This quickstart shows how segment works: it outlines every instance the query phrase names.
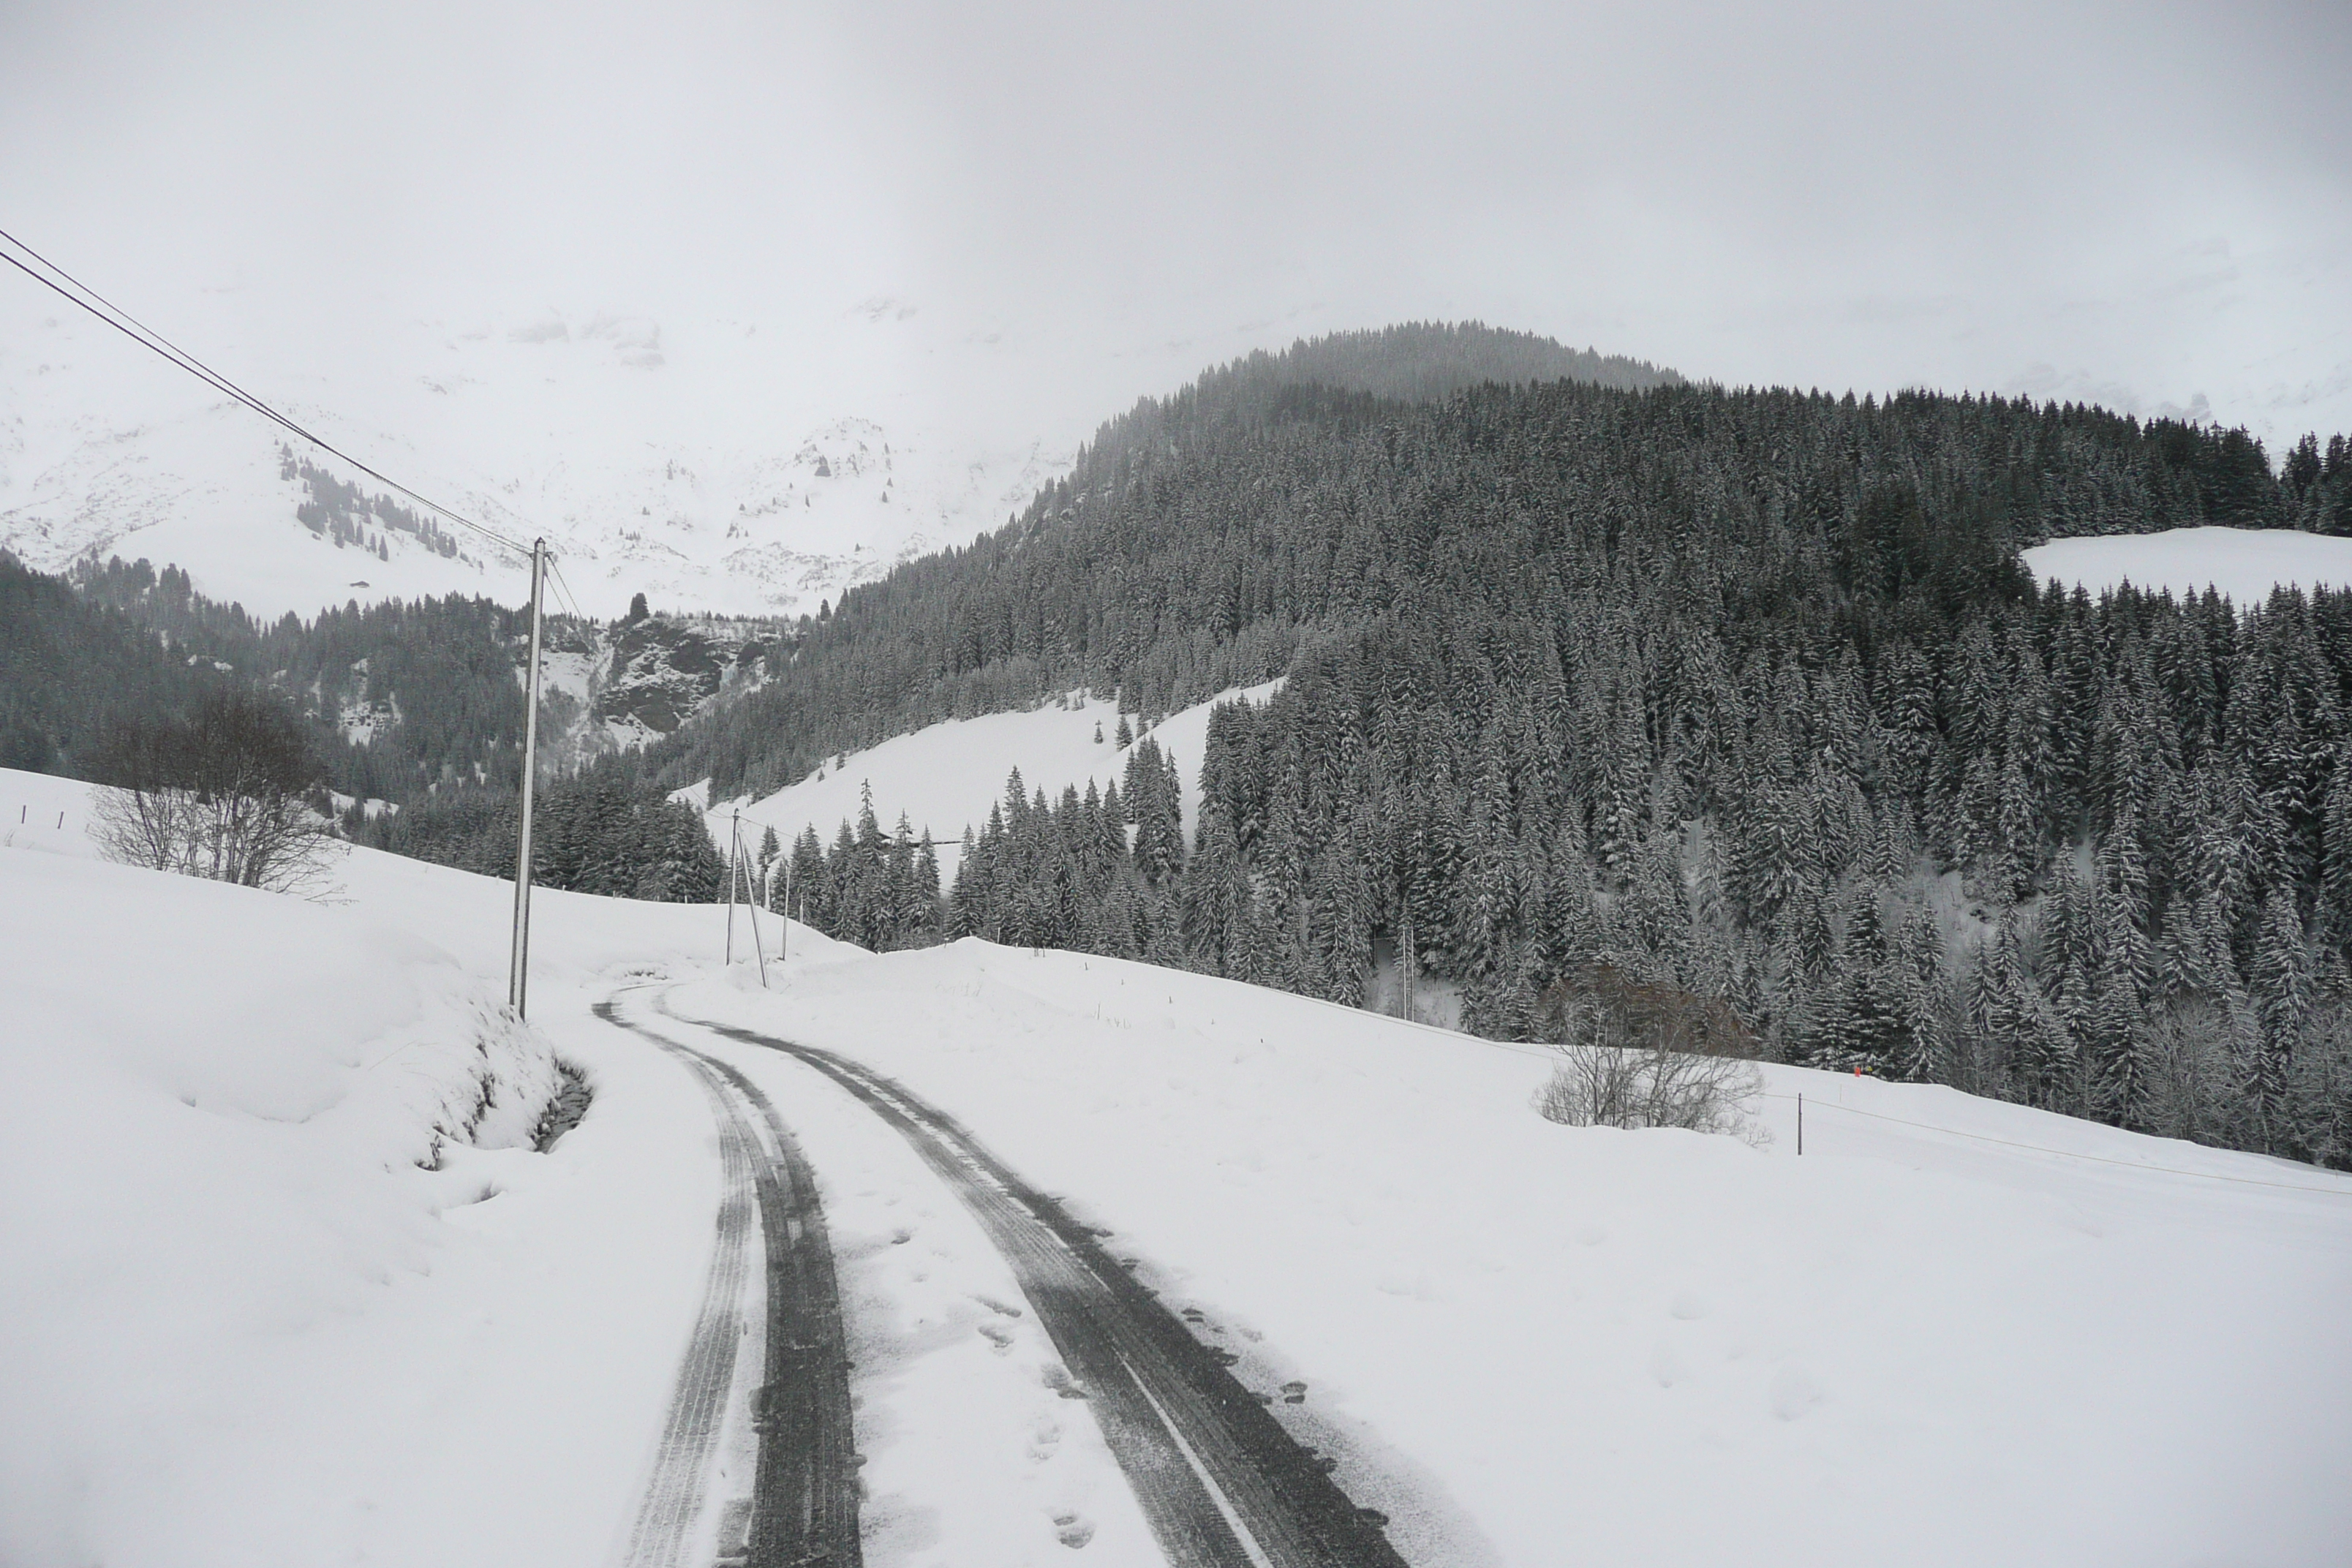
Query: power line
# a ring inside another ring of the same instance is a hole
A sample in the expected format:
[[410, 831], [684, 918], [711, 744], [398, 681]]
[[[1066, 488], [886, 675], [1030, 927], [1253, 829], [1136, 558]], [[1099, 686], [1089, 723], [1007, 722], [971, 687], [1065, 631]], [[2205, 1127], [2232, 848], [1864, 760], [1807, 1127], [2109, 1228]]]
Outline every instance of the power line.
[[189, 354], [9, 233], [0, 229], [0, 239], [24, 252], [54, 278], [1, 249], [0, 258], [45, 287], [239, 403], [300, 438], [431, 510], [511, 552], [529, 553], [530, 547], [434, 500], [349, 455]]
[[570, 606], [572, 615], [575, 619], [583, 621], [587, 619], [579, 603], [563, 576], [555, 552], [551, 548], [548, 562], [560, 595]]

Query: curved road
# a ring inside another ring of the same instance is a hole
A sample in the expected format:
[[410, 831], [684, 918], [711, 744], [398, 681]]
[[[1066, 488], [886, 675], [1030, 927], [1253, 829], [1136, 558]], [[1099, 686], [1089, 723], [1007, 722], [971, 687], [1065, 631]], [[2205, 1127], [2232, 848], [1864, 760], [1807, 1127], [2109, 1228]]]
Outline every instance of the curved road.
[[[899, 1132], [961, 1199], [1007, 1260], [1072, 1375], [1093, 1404], [1101, 1427], [1172, 1568], [1404, 1568], [1376, 1517], [1355, 1506], [1318, 1462], [1181, 1322], [1130, 1276], [1060, 1205], [1029, 1186], [949, 1116], [882, 1075], [828, 1052], [755, 1032], [669, 1015], [678, 1023], [789, 1056], [832, 1079]], [[725, 1064], [641, 1029], [756, 1101], [779, 1141], [790, 1144], [759, 1092]], [[847, 1452], [846, 1382], [840, 1374], [838, 1300], [833, 1301], [824, 1397], [840, 1399], [839, 1451]], [[752, 1563], [799, 1561], [761, 1556], [757, 1547], [770, 1499], [770, 1442], [762, 1440]], [[813, 1309], [806, 1295], [772, 1294], [770, 1344], [793, 1337], [780, 1313]], [[849, 1552], [814, 1561], [856, 1563], [854, 1479], [848, 1490]], [[814, 1190], [794, 1178], [803, 1216], [816, 1214]], [[771, 1384], [770, 1411], [798, 1398]], [[835, 1430], [820, 1421], [803, 1440], [814, 1441]]]
[[[709, 1477], [724, 1436], [730, 1398], [744, 1373], [758, 1379], [751, 1394], [758, 1458], [751, 1499], [724, 1501], [715, 1551], [719, 1563], [757, 1568], [855, 1568], [862, 1562], [858, 1489], [845, 1345], [833, 1255], [813, 1171], [765, 1095], [733, 1067], [623, 1016], [616, 1000], [597, 1005], [598, 1016], [648, 1038], [688, 1067], [704, 1087], [719, 1125], [724, 1186], [712, 1264], [650, 1478], [623, 1560], [632, 1568], [677, 1568], [704, 1533]], [[756, 1365], [738, 1372], [738, 1346], [744, 1343], [751, 1215], [756, 1212], [765, 1268], [766, 1328]]]

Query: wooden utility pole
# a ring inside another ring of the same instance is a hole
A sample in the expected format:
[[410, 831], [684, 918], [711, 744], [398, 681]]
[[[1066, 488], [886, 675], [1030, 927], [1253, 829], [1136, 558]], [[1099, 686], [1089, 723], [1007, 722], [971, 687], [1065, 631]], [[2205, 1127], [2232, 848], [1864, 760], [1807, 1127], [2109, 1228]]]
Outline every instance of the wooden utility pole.
[[742, 833], [740, 808], [730, 813], [730, 840], [728, 854], [728, 905], [729, 912], [726, 963], [731, 967], [735, 907], [739, 881], [763, 987], [768, 984], [763, 948], [759, 931], [758, 916], [761, 894], [753, 868], [753, 860]]
[[533, 542], [527, 705], [510, 969], [509, 1002], [519, 1019], [526, 1016], [529, 909], [532, 875], [531, 848], [536, 758], [537, 719], [540, 704], [541, 650], [541, 600], [547, 552], [543, 538]]
[[731, 965], [735, 907], [740, 841], [740, 815], [739, 810], [730, 818], [730, 842], [728, 858], [728, 921], [725, 963]]

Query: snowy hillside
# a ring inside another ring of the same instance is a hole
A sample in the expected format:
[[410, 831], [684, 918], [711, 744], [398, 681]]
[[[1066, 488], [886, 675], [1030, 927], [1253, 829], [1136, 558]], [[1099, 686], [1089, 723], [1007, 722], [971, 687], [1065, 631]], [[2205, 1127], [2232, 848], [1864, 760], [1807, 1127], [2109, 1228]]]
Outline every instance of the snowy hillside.
[[2095, 596], [2127, 582], [2145, 591], [2168, 591], [2177, 597], [2201, 594], [2210, 585], [2243, 610], [2265, 601], [2274, 586], [2294, 585], [2307, 591], [2324, 585], [2340, 589], [2352, 585], [2352, 540], [2297, 531], [2199, 527], [2141, 534], [2063, 538], [2025, 551], [2022, 558], [2037, 578], [2081, 585]]
[[[1115, 743], [1120, 716], [1113, 706], [1074, 692], [1034, 709], [942, 722], [836, 760], [808, 778], [764, 798], [711, 803], [713, 833], [725, 844], [728, 817], [739, 809], [755, 845], [760, 827], [772, 827], [786, 847], [809, 827], [828, 846], [842, 822], [856, 823], [868, 787], [877, 820], [887, 834], [903, 814], [917, 837], [928, 830], [939, 847], [942, 879], [950, 882], [958, 867], [961, 837], [967, 826], [977, 831], [1003, 795], [1010, 771], [1018, 768], [1026, 789], [1057, 799], [1065, 788], [1120, 783], [1132, 750]], [[1173, 755], [1185, 785], [1182, 810], [1188, 842], [1199, 803], [1199, 774], [1211, 712], [1220, 703], [1241, 700], [1261, 703], [1283, 684], [1278, 680], [1227, 692], [1168, 717], [1148, 733], [1164, 753]]]
[[[794, 928], [792, 960], [717, 974], [722, 911], [541, 894], [530, 1035], [495, 1022], [509, 890], [500, 883], [360, 851], [337, 868], [347, 906], [310, 906], [92, 862], [77, 831], [85, 786], [0, 772], [0, 914], [5, 934], [0, 1313], [0, 1558], [16, 1565], [628, 1561], [646, 1488], [675, 1468], [663, 1419], [709, 1311], [734, 1180], [692, 1052], [763, 1096], [814, 1170], [845, 1316], [868, 1563], [1164, 1563], [1098, 1415], [991, 1235], [884, 1117], [765, 1038], [824, 1047], [933, 1103], [1095, 1231], [1418, 1564], [1826, 1564], [2333, 1563], [2352, 1524], [2352, 1352], [2336, 1324], [2352, 1280], [2352, 1180], [1921, 1088], [1768, 1068], [1767, 1143], [1555, 1126], [1530, 1109], [1546, 1057], [1198, 975], [978, 942], [874, 958]], [[544, 1070], [550, 1043], [595, 1086], [586, 1121], [543, 1155], [515, 1145], [522, 1094], [420, 1170], [431, 1110], [487, 1060], [519, 1088]], [[703, 1454], [691, 1541], [740, 1530], [751, 1388], [740, 1376]]]
[[[0, 1103], [11, 1108], [0, 1163], [0, 1562], [17, 1564], [600, 1562], [660, 1418], [708, 1249], [717, 1172], [698, 1166], [700, 1095], [669, 1067], [575, 1037], [596, 977], [700, 949], [713, 910], [538, 895], [532, 1029], [504, 1019], [506, 885], [361, 850], [335, 869], [336, 902], [325, 906], [97, 862], [85, 833], [88, 785], [0, 770]], [[530, 1150], [561, 1052], [611, 1105], [545, 1156]], [[490, 1089], [471, 1136], [435, 1137], [470, 1120]]]
[[[656, 605], [727, 613], [803, 612], [903, 560], [999, 524], [1066, 466], [1084, 428], [1066, 410], [1037, 409], [1021, 421], [982, 396], [961, 405], [940, 393], [1004, 371], [997, 345], [936, 340], [912, 310], [886, 303], [796, 332], [780, 323], [635, 320], [580, 311], [461, 322], [407, 321], [361, 354], [322, 361], [302, 344], [213, 350], [208, 357], [327, 437], [431, 497], [520, 539], [542, 531], [564, 552], [563, 575], [587, 614], [614, 616], [640, 591]], [[281, 474], [281, 432], [90, 320], [8, 290], [0, 316], [0, 544], [49, 572], [90, 551], [185, 566], [200, 590], [269, 618], [343, 602], [462, 590], [515, 603], [528, 584], [524, 563], [464, 533], [453, 558], [384, 529], [385, 559], [318, 535], [296, 520], [306, 489]], [[299, 454], [376, 498], [383, 488], [308, 449]], [[212, 350], [212, 335], [193, 321], [179, 334]]]
[[[168, 335], [326, 439], [429, 497], [520, 541], [543, 532], [562, 554], [558, 604], [609, 618], [642, 592], [656, 610], [797, 616], [905, 561], [995, 529], [1070, 468], [1081, 443], [1140, 396], [1169, 395], [1218, 363], [1333, 324], [1325, 310], [1250, 321], [1223, 332], [1169, 334], [1138, 316], [1087, 339], [1065, 323], [1013, 327], [935, 314], [913, 300], [796, 301], [792, 314], [761, 320], [571, 308], [367, 322], [360, 341], [309, 332], [272, 312], [270, 336], [254, 342], [238, 289], [182, 296], [170, 310]], [[236, 601], [265, 620], [338, 604], [457, 591], [518, 603], [527, 589], [525, 558], [443, 522], [446, 542], [422, 537], [400, 497], [270, 425], [55, 298], [0, 284], [0, 545], [51, 573], [90, 552], [183, 566], [207, 597]], [[1375, 333], [1327, 343], [1304, 373], [1442, 390], [1476, 374], [1587, 376], [1640, 384], [1674, 374], [1521, 334], [1434, 331], [1428, 364]], [[359, 495], [329, 502], [321, 489], [356, 484]], [[293, 470], [315, 462], [324, 486]]]

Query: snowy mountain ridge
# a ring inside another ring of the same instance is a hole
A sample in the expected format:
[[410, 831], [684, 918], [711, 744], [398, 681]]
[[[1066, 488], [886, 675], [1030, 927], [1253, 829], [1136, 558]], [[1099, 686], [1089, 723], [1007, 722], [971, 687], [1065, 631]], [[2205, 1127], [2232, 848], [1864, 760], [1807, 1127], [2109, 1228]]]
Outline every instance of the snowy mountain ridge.
[[[380, 374], [362, 358], [313, 370], [245, 371], [240, 379], [322, 436], [440, 502], [519, 540], [543, 532], [560, 552], [564, 594], [589, 615], [615, 616], [641, 591], [656, 603], [724, 613], [800, 614], [905, 560], [993, 526], [1065, 468], [1076, 447], [999, 433], [907, 394], [896, 363], [911, 352], [903, 316], [855, 317], [795, 345], [745, 322], [673, 328], [646, 318], [550, 313], [501, 328], [447, 329], [415, 321], [393, 342], [371, 345]], [[316, 500], [310, 480], [289, 471], [282, 432], [89, 320], [46, 314], [11, 321], [0, 345], [0, 543], [38, 570], [61, 571], [78, 557], [116, 555], [184, 565], [203, 591], [270, 618], [341, 603], [464, 591], [515, 603], [527, 590], [525, 558], [445, 523], [458, 548], [437, 551], [407, 529], [373, 528], [362, 561], [349, 540], [303, 524], [297, 511]], [[409, 504], [323, 453], [293, 454], [333, 484], [355, 484], [363, 511]]]
[[[1268, 348], [1278, 374], [1420, 402], [1481, 380], [1591, 379], [1622, 386], [1679, 384], [1675, 371], [1475, 323], [1419, 323], [1369, 332], [1306, 313], [1205, 335], [1172, 334], [1130, 321], [1106, 341], [1047, 323], [1026, 331], [940, 320], [896, 297], [781, 321], [544, 309], [474, 321], [373, 323], [365, 342], [338, 342], [339, 324], [309, 336], [273, 313], [268, 342], [252, 346], [232, 291], [186, 301], [173, 331], [261, 397], [358, 459], [515, 542], [544, 535], [559, 554], [552, 605], [609, 618], [642, 592], [657, 607], [750, 615], [804, 615], [901, 563], [999, 527], [1069, 469], [1107, 416]], [[113, 555], [184, 567], [206, 597], [239, 603], [265, 621], [338, 604], [464, 592], [515, 605], [528, 593], [527, 556], [429, 515], [326, 453], [289, 448], [284, 432], [90, 319], [0, 293], [0, 543], [37, 571]]]

